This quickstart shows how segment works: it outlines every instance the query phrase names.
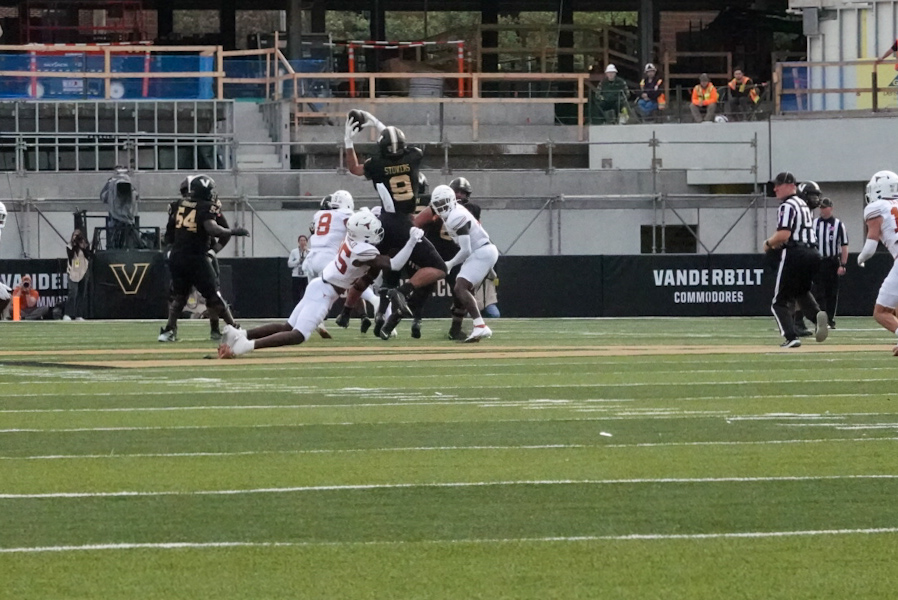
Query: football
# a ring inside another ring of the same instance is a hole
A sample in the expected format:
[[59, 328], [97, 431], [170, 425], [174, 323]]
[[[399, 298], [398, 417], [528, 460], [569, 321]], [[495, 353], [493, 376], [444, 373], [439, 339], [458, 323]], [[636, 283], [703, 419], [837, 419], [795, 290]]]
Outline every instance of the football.
[[350, 122], [357, 123], [359, 127], [364, 123], [366, 119], [361, 111], [357, 109], [352, 109], [347, 113], [347, 118]]

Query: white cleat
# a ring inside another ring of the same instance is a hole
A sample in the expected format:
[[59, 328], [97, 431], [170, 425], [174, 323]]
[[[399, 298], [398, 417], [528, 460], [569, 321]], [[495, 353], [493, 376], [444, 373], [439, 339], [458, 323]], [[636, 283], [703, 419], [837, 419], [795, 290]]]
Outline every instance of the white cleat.
[[485, 325], [480, 326], [474, 326], [472, 333], [464, 340], [464, 343], [468, 343], [479, 342], [480, 339], [489, 338], [492, 336], [492, 332], [490, 328]]
[[828, 336], [828, 317], [826, 312], [821, 310], [816, 315], [816, 326], [815, 338], [817, 342], [822, 342], [826, 340]]

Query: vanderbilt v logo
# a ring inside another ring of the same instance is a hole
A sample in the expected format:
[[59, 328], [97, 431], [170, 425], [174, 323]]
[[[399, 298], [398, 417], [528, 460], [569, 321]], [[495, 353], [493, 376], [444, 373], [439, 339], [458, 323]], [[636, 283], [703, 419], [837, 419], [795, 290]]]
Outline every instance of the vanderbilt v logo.
[[128, 272], [127, 265], [123, 264], [111, 264], [109, 265], [120, 287], [125, 295], [132, 295], [137, 294], [150, 264], [148, 263], [135, 263], [131, 272]]

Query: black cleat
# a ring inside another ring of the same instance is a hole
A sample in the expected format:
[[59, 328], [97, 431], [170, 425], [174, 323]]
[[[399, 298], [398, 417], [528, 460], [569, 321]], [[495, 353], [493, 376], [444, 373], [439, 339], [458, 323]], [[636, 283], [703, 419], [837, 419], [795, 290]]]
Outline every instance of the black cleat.
[[395, 329], [401, 320], [401, 316], [397, 313], [393, 312], [384, 324], [380, 332], [379, 337], [383, 340], [388, 340], [392, 337], [396, 337], [397, 335]]
[[347, 328], [350, 321], [350, 317], [349, 313], [342, 312], [336, 317], [335, 321], [336, 325], [343, 328]]
[[421, 328], [422, 322], [419, 318], [413, 321], [411, 328], [411, 337], [415, 339], [421, 339]]
[[382, 329], [384, 325], [385, 321], [383, 315], [377, 315], [375, 319], [373, 333], [375, 337], [380, 337]]
[[210, 340], [215, 341], [221, 341], [222, 337], [221, 333], [218, 329], [214, 329], [210, 331]]
[[468, 334], [463, 331], [460, 326], [456, 328], [455, 327], [451, 328], [448, 335], [448, 339], [456, 341], [462, 341], [467, 340]]
[[365, 316], [361, 318], [360, 332], [365, 335], [372, 325], [372, 321], [369, 317]]
[[405, 296], [397, 289], [393, 289], [388, 292], [392, 309], [392, 314], [398, 314], [400, 320], [404, 317], [412, 317], [413, 313], [409, 308]]

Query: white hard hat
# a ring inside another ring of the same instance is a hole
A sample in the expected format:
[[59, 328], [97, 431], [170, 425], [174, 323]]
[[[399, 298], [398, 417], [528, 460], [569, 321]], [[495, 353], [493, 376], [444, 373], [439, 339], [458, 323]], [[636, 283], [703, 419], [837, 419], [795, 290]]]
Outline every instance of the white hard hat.
[[615, 65], [614, 64], [610, 64], [605, 68], [605, 73], [617, 73], [618, 71]]

